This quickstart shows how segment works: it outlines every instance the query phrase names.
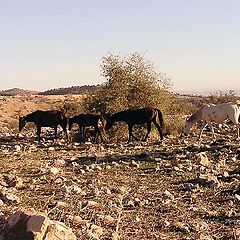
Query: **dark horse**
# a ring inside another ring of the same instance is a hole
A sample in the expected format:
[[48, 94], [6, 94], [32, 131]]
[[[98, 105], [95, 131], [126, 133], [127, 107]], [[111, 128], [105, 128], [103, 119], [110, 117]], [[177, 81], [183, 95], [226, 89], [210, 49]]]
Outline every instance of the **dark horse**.
[[19, 132], [21, 131], [26, 124], [26, 122], [32, 122], [36, 125], [37, 129], [37, 135], [40, 141], [41, 128], [44, 127], [53, 127], [55, 131], [55, 137], [56, 139], [57, 131], [57, 126], [60, 125], [65, 133], [66, 135], [67, 140], [68, 140], [68, 136], [66, 126], [67, 128], [67, 119], [64, 114], [63, 112], [55, 110], [50, 111], [46, 111], [38, 110], [34, 112], [33, 112], [22, 117], [19, 117]]
[[[163, 139], [163, 135], [162, 128], [164, 127], [164, 123], [162, 114], [160, 110], [155, 108], [145, 107], [147, 108], [142, 108], [134, 110], [130, 109], [123, 111], [115, 113], [108, 117], [107, 120], [105, 129], [107, 130], [111, 128], [115, 121], [121, 121], [125, 122], [128, 126], [129, 133], [129, 137], [128, 142], [130, 142], [131, 138], [132, 137], [137, 140], [141, 140], [134, 136], [132, 132], [134, 125], [138, 125], [142, 124], [147, 123], [147, 133], [145, 137], [144, 136], [143, 141], [146, 141], [150, 132], [151, 132], [151, 123], [153, 122], [154, 124], [157, 128], [160, 135], [161, 139]], [[157, 123], [157, 122], [157, 117], [160, 123], [161, 124]]]
[[90, 127], [90, 126], [94, 127], [94, 142], [96, 142], [98, 134], [100, 137], [102, 142], [104, 141], [103, 138], [100, 128], [104, 129], [103, 130], [104, 135], [106, 133], [104, 132], [106, 120], [105, 119], [102, 115], [90, 114], [80, 114], [69, 118], [69, 130], [71, 130], [73, 124], [76, 123], [79, 127], [80, 133], [80, 137], [82, 141], [85, 136], [85, 127]]

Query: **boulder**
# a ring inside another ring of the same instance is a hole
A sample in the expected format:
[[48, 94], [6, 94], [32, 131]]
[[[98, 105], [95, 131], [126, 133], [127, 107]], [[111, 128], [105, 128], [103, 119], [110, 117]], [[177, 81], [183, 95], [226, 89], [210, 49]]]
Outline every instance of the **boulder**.
[[70, 228], [66, 226], [62, 222], [50, 220], [46, 215], [41, 213], [37, 213], [34, 211], [17, 211], [8, 217], [6, 220], [3, 231], [0, 236], [0, 240], [6, 239], [11, 240], [16, 240], [14, 239], [23, 240], [76, 240], [76, 237]]

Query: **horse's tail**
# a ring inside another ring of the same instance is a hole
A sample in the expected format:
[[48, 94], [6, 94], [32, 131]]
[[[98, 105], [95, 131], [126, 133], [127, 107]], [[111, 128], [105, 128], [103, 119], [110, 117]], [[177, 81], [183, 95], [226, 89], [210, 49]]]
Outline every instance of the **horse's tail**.
[[59, 118], [61, 123], [62, 121], [63, 126], [66, 127], [67, 127], [68, 123], [68, 119], [64, 111], [59, 111]]
[[159, 109], [155, 108], [156, 112], [157, 110], [157, 115], [162, 129], [163, 128], [165, 127], [163, 116], [162, 113]]

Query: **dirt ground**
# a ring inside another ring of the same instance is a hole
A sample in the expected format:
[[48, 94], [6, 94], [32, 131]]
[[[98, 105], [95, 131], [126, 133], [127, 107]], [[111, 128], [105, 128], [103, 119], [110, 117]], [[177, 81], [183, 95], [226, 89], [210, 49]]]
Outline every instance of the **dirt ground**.
[[9, 197], [2, 197], [0, 204], [0, 234], [6, 217], [15, 210], [33, 208], [38, 211], [47, 213], [49, 217], [63, 222], [73, 229], [78, 239], [207, 239], [240, 239], [240, 184], [240, 170], [239, 166], [240, 156], [239, 141], [235, 139], [235, 129], [231, 126], [223, 126], [217, 131], [218, 141], [212, 142], [210, 133], [206, 131], [203, 142], [199, 143], [197, 133], [200, 131], [196, 128], [190, 136], [183, 138], [170, 135], [161, 142], [156, 139], [143, 143], [135, 141], [129, 144], [122, 142], [115, 144], [108, 143], [94, 144], [90, 142], [80, 143], [67, 143], [59, 128], [60, 135], [57, 140], [52, 140], [52, 132], [47, 130], [43, 131], [44, 139], [39, 143], [35, 138], [35, 129], [25, 129], [17, 139], [17, 119], [19, 115], [38, 109], [48, 109], [61, 101], [58, 97], [51, 99], [44, 97], [1, 97], [0, 102], [0, 150], [0, 197], [7, 193]]

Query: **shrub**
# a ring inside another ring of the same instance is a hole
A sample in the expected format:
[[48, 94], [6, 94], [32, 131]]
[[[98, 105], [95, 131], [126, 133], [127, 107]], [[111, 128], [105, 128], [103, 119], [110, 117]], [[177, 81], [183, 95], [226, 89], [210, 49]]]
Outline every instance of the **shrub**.
[[82, 96], [77, 97], [72, 95], [67, 95], [61, 104], [60, 109], [67, 113], [68, 118], [69, 117], [75, 115], [77, 115], [86, 111], [85, 110], [83, 103], [83, 100], [85, 96], [84, 95]]
[[235, 101], [239, 98], [235, 96], [235, 92], [232, 90], [227, 91], [229, 92], [224, 92], [220, 91], [218, 92], [212, 93], [205, 99], [206, 103], [210, 103], [217, 104], [228, 102], [237, 102]]
[[134, 53], [122, 59], [119, 55], [115, 55], [111, 54], [103, 58], [101, 67], [103, 76], [105, 77], [106, 81], [93, 96], [91, 95], [85, 99], [85, 105], [87, 109], [108, 113], [112, 113], [130, 108], [138, 108], [148, 106], [160, 107], [160, 109], [164, 108], [164, 105], [169, 105], [169, 101], [171, 101], [169, 90], [171, 85], [171, 79], [167, 78], [166, 74], [158, 73], [154, 68], [152, 63], [144, 59], [144, 57], [138, 53]]

